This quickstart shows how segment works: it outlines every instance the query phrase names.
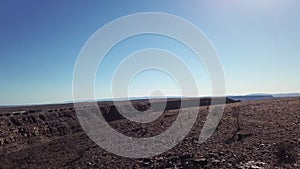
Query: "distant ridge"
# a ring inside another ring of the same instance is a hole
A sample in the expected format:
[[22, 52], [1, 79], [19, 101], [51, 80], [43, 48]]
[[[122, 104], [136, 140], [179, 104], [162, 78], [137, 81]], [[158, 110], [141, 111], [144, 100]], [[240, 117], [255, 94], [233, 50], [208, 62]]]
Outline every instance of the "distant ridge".
[[300, 93], [286, 93], [272, 94], [258, 93], [254, 93], [256, 94], [242, 95], [236, 95], [226, 96], [229, 98], [235, 100], [245, 101], [256, 100], [260, 100], [276, 98], [293, 97], [300, 97]]
[[[225, 97], [232, 99], [236, 101], [242, 101], [259, 100], [276, 98], [293, 97], [300, 97], [300, 93], [281, 93], [275, 94], [257, 93], [253, 93], [255, 94], [241, 95], [229, 95]], [[134, 100], [153, 99], [176, 99], [181, 98], [185, 99], [194, 98], [196, 97], [180, 96], [143, 96], [139, 97], [135, 97], [111, 98], [106, 98], [96, 99], [97, 102], [114, 101], [119, 101]], [[62, 102], [43, 103], [31, 104], [26, 104], [6, 105], [0, 105], [0, 108], [12, 108], [16, 107], [33, 106], [51, 105], [64, 104], [72, 104], [75, 102], [71, 101], [64, 101]], [[79, 100], [81, 101], [76, 101], [79, 102], [90, 102], [95, 100]], [[203, 96], [201, 97], [197, 97], [200, 98], [209, 98], [212, 96]]]
[[237, 96], [228, 96], [228, 98], [235, 100], [245, 101], [256, 100], [261, 100], [275, 98], [271, 95], [267, 94], [249, 94], [251, 95]]
[[[197, 99], [202, 100], [214, 98], [217, 99], [222, 97], [194, 97], [176, 96], [153, 96], [155, 97], [149, 96], [150, 97], [144, 96], [144, 97], [140, 97], [116, 98], [107, 98], [92, 100], [88, 100], [70, 101], [56, 102], [58, 103], [52, 102], [54, 103], [43, 103], [37, 104], [11, 105], [0, 105], [0, 108], [11, 108], [30, 107], [51, 106], [52, 105], [61, 105], [61, 106], [69, 104], [73, 105], [73, 103], [86, 103], [91, 102], [104, 103], [108, 102], [109, 103], [116, 101], [117, 102], [136, 101], [152, 100], [161, 101], [165, 99], [168, 100], [190, 100]], [[233, 100], [228, 99], [228, 97], [223, 97], [226, 98], [226, 101], [232, 102], [236, 102]]]
[[300, 97], [300, 93], [281, 93], [279, 94], [271, 94], [275, 97]]

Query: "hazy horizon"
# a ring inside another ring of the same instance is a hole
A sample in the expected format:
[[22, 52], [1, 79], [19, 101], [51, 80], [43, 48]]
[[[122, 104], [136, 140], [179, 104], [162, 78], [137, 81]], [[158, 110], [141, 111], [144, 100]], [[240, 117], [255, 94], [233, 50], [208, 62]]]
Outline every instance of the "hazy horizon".
[[[128, 97], [112, 98], [97, 98], [94, 100], [79, 100], [75, 102], [81, 102], [100, 101], [113, 101], [113, 100], [117, 101], [121, 101], [130, 99], [132, 100], [136, 99], [155, 98], [153, 99], [160, 98], [195, 98], [195, 96], [178, 96], [175, 95], [171, 96], [132, 96]], [[282, 95], [285, 97], [298, 97], [300, 96], [300, 92], [294, 92], [290, 93], [253, 93], [241, 94], [233, 95], [229, 94], [224, 96], [227, 97], [240, 97], [247, 96], [245, 97], [251, 96], [270, 95], [274, 97], [274, 98], [279, 97]], [[34, 103], [16, 104], [5, 104], [7, 105], [0, 104], [0, 107], [23, 106], [39, 105], [56, 104], [63, 104], [74, 103], [74, 101], [72, 100], [63, 100], [65, 101], [52, 102]], [[222, 97], [220, 96], [212, 96], [207, 95], [203, 96], [196, 96], [200, 98], [211, 97]], [[289, 96], [284, 96], [287, 95]]]

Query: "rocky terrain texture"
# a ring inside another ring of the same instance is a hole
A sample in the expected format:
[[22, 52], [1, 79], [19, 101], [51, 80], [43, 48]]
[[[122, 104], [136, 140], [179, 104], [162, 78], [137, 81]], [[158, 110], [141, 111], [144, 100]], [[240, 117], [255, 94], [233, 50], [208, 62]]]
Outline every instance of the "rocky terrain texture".
[[[205, 121], [207, 113], [207, 105], [210, 99], [200, 101], [197, 120], [187, 137], [172, 149], [160, 155], [144, 159], [133, 159], [117, 156], [97, 146], [83, 131], [78, 121], [73, 104], [35, 106], [12, 108], [0, 108], [0, 168], [238, 168], [242, 169], [253, 168], [300, 168], [300, 98], [296, 97], [244, 102], [235, 102], [227, 98], [226, 108], [218, 128], [210, 138], [203, 145], [197, 142], [201, 129]], [[178, 99], [168, 100], [166, 111], [156, 120], [149, 124], [134, 123], [122, 117], [111, 102], [100, 102], [99, 106], [105, 118], [114, 129], [126, 135], [133, 137], [150, 137], [158, 134], [167, 129], [175, 120], [179, 112]], [[147, 100], [132, 101], [134, 108], [145, 111], [151, 106]], [[236, 127], [236, 113], [239, 113], [240, 131]], [[84, 106], [81, 109], [90, 109], [94, 107]]]

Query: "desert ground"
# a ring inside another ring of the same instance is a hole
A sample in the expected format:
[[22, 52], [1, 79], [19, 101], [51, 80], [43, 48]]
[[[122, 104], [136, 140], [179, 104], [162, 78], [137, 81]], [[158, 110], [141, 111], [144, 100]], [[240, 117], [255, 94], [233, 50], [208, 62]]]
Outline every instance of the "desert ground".
[[[187, 137], [171, 150], [159, 155], [143, 159], [134, 159], [117, 156], [101, 148], [86, 135], [79, 123], [74, 109], [73, 104], [49, 105], [21, 107], [13, 108], [9, 107], [0, 109], [0, 168], [117, 168], [241, 168], [267, 168], [300, 168], [300, 97], [280, 98], [256, 101], [237, 102], [227, 101], [224, 113], [218, 128], [206, 142], [201, 144], [197, 142], [201, 129], [205, 121], [207, 113], [207, 107], [204, 103], [199, 107], [197, 120]], [[119, 116], [109, 102], [100, 102], [99, 106], [106, 119], [113, 128], [126, 135], [133, 137], [151, 137], [167, 129], [177, 117], [179, 111], [177, 106], [170, 106], [157, 120], [150, 124], [134, 123]], [[135, 107], [142, 110], [151, 106], [145, 101], [134, 101]], [[238, 111], [241, 130], [237, 130], [235, 115]], [[92, 108], [87, 106], [82, 109]]]

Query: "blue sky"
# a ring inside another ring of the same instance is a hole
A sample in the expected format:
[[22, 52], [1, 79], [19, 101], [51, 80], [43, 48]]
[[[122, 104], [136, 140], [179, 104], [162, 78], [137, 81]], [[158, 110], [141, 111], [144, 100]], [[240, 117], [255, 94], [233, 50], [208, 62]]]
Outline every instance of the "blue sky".
[[[0, 19], [1, 23], [0, 30], [0, 105], [61, 102], [72, 100], [72, 80], [75, 63], [81, 49], [90, 36], [97, 30], [106, 24], [122, 16], [139, 12], [161, 12], [173, 14], [188, 20], [204, 32], [214, 45], [220, 57], [224, 69], [227, 94], [267, 93], [300, 92], [300, 80], [299, 76], [300, 70], [300, 21], [300, 0], [221, 0], [199, 1], [169, 0], [161, 1], [157, 0], [123, 1], [74, 1], [21, 1], [11, 0], [0, 2]], [[96, 82], [96, 95], [100, 98], [112, 97], [109, 88], [111, 82], [104, 80], [109, 78], [114, 67], [125, 56], [138, 49], [149, 47], [160, 47], [171, 51], [181, 56], [195, 72], [201, 95], [209, 95], [211, 91], [209, 80], [201, 63], [193, 62], [192, 55], [189, 51], [176, 42], [161, 37], [149, 36], [135, 37], [114, 48], [106, 57], [104, 65], [98, 71]], [[158, 88], [164, 91], [166, 95], [175, 95], [179, 94], [173, 79], [162, 73], [154, 71], [149, 71], [135, 78], [130, 89], [131, 95], [148, 95], [150, 90]]]

